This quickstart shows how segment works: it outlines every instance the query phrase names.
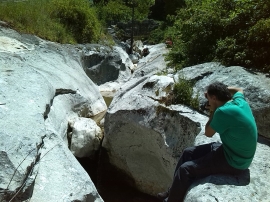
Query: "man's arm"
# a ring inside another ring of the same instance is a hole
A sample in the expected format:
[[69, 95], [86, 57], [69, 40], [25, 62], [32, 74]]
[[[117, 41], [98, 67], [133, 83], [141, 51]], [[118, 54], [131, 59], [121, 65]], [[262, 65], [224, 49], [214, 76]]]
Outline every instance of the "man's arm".
[[213, 117], [213, 113], [215, 112], [210, 111], [210, 116], [208, 121], [205, 126], [205, 134], [207, 137], [211, 137], [217, 132], [211, 128], [210, 125], [211, 121]]
[[232, 87], [228, 87], [228, 89], [232, 95], [232, 96], [237, 92], [239, 92], [243, 94], [243, 89], [242, 88]]

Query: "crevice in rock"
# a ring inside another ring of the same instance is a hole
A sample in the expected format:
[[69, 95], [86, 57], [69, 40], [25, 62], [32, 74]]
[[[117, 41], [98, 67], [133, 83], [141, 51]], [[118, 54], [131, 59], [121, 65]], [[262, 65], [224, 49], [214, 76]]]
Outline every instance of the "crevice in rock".
[[106, 149], [102, 147], [102, 143], [103, 139], [102, 138], [100, 145], [100, 150], [96, 152], [94, 158], [85, 157], [81, 158], [75, 157], [89, 175], [91, 179], [96, 187], [98, 192], [105, 202], [148, 202], [158, 202], [159, 200], [155, 197], [141, 192], [136, 189], [134, 180], [122, 171], [111, 164], [109, 158], [108, 153]]
[[45, 121], [48, 117], [49, 112], [50, 113], [51, 106], [53, 105], [53, 101], [56, 96], [66, 94], [76, 94], [76, 91], [75, 91], [71, 89], [66, 89], [60, 88], [55, 90], [55, 94], [53, 98], [51, 99], [49, 104], [46, 104], [46, 106], [45, 110], [43, 114], [44, 119]]
[[[4, 196], [3, 197], [1, 201], [24, 201], [30, 199], [32, 195], [35, 182], [35, 180], [37, 173], [33, 172], [35, 167], [39, 162], [41, 158], [39, 157], [41, 156], [40, 149], [42, 149], [44, 145], [44, 138], [47, 136], [45, 135], [41, 137], [41, 141], [40, 142], [36, 144], [36, 148], [33, 148], [28, 154], [21, 162], [19, 166], [15, 169], [14, 173], [6, 189], [2, 190], [1, 190], [0, 194]], [[30, 154], [36, 150], [36, 154], [32, 162], [28, 166], [25, 171], [25, 175], [24, 173], [23, 178], [21, 181], [21, 185], [18, 187], [13, 191], [9, 190], [9, 186], [12, 182], [14, 180], [13, 178], [21, 164], [25, 161], [26, 157], [30, 155]]]
[[198, 81], [203, 79], [203, 78], [212, 74], [214, 73], [211, 71], [203, 73], [202, 74], [196, 77], [191, 80], [193, 82], [198, 82]]
[[68, 147], [70, 149], [72, 137], [72, 132], [73, 130], [69, 123], [68, 122], [67, 133]]
[[[104, 136], [100, 142], [100, 148], [95, 154], [93, 158], [85, 157], [81, 158], [77, 157], [76, 158], [89, 175], [91, 179], [96, 187], [99, 193], [105, 202], [151, 202], [156, 202], [160, 201], [155, 197], [138, 191], [135, 187], [135, 183], [133, 179], [110, 163], [107, 150], [101, 146]], [[99, 123], [102, 118], [105, 114], [106, 113], [102, 113], [100, 114], [102, 117], [90, 117], [98, 123]], [[113, 98], [114, 97], [109, 97], [106, 102], [108, 108]], [[68, 138], [72, 132], [71, 126], [68, 126], [67, 133]], [[103, 126], [98, 124], [103, 132], [104, 130]], [[69, 146], [71, 142], [69, 138]]]
[[101, 147], [100, 151], [97, 152], [96, 159], [82, 158], [77, 158], [78, 160], [87, 172], [95, 185], [99, 193], [105, 202], [147, 202], [158, 202], [159, 200], [155, 197], [141, 192], [134, 188], [135, 186], [134, 180], [122, 171], [117, 168], [110, 163], [109, 159], [108, 154], [105, 148]]
[[55, 94], [54, 98], [55, 97], [59, 95], [68, 94], [76, 94], [76, 91], [75, 91], [71, 89], [65, 89], [59, 88], [61, 89], [56, 89]]

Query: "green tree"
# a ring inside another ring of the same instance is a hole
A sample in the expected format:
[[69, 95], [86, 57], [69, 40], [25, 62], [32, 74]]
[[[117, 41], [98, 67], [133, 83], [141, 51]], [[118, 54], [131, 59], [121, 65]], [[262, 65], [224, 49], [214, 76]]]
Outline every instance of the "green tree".
[[101, 2], [95, 4], [95, 8], [97, 11], [100, 20], [104, 22], [104, 24], [108, 25], [109, 24], [115, 24], [118, 22], [127, 22], [131, 20], [132, 18], [132, 10], [131, 6], [129, 6], [132, 2], [137, 4], [135, 11], [134, 9], [134, 19], [138, 20], [142, 20], [147, 18], [149, 12], [149, 8], [154, 2], [154, 0], [109, 0], [108, 2], [100, 1]]
[[256, 68], [265, 71], [269, 71], [270, 61], [267, 56], [270, 51], [269, 29], [270, 9], [270, 1], [264, 0], [239, 0], [235, 1], [229, 0], [202, 0], [196, 1], [190, 0], [186, 0], [186, 7], [181, 8], [177, 13], [177, 17], [171, 30], [174, 44], [173, 48], [167, 58], [173, 66], [180, 68], [205, 62], [214, 61], [218, 61], [226, 65], [238, 65], [250, 68]]

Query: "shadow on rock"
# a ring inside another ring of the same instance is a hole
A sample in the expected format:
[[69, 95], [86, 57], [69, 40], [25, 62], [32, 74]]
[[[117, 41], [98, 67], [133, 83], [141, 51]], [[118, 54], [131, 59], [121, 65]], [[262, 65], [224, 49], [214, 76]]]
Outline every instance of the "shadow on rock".
[[205, 178], [202, 178], [196, 181], [191, 185], [190, 189], [194, 188], [195, 186], [202, 185], [208, 183], [216, 185], [228, 185], [241, 186], [245, 186], [249, 184], [250, 182], [250, 171], [249, 169], [245, 169], [241, 174], [235, 175], [222, 175], [216, 174], [218, 175], [212, 175]]

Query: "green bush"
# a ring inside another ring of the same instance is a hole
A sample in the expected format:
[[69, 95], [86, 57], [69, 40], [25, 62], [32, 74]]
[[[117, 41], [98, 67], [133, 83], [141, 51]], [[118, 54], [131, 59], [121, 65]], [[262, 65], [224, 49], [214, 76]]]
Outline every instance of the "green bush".
[[160, 24], [158, 28], [150, 32], [148, 39], [148, 43], [150, 44], [154, 44], [161, 43], [165, 41], [165, 35], [167, 28], [167, 24], [166, 26], [165, 22], [160, 22]]
[[253, 66], [260, 67], [265, 72], [270, 72], [270, 61], [269, 57], [270, 53], [270, 18], [266, 18], [268, 19], [263, 19], [259, 20], [256, 24], [249, 29], [249, 34], [247, 44], [248, 47], [247, 52], [247, 57], [250, 58], [250, 65]]
[[96, 16], [95, 11], [91, 8], [88, 0], [53, 0], [53, 7], [54, 9], [52, 13], [53, 18], [59, 19], [60, 23], [64, 25], [68, 32], [72, 34], [72, 35], [78, 43], [84, 43], [98, 40], [100, 34], [101, 26]]
[[112, 24], [116, 24], [118, 22], [122, 21], [126, 22], [130, 20], [131, 20], [131, 8], [128, 7], [124, 5], [123, 1], [119, 1], [115, 0], [117, 1], [110, 1], [106, 4], [105, 5], [101, 4], [96, 5], [95, 8], [97, 11], [99, 19], [104, 23], [104, 25]]
[[254, 68], [269, 72], [270, 60], [268, 56], [270, 50], [269, 35], [270, 23], [269, 25], [270, 15], [270, 1], [264, 0], [240, 0], [236, 1], [226, 0], [202, 0], [198, 1], [186, 0], [186, 6], [178, 10], [176, 19], [171, 32], [174, 33], [172, 37], [174, 45], [171, 51], [167, 57], [169, 64], [174, 66], [178, 69], [188, 66], [206, 62], [217, 61], [225, 65], [238, 65], [249, 68]]
[[26, 33], [33, 34], [45, 39], [62, 43], [83, 43], [97, 41], [102, 35], [100, 25], [95, 12], [91, 7], [88, 0], [30, 0], [26, 1], [1, 1], [0, 4], [1, 10], [0, 15], [0, 19], [7, 22], [15, 29], [21, 32]]
[[164, 43], [166, 40], [171, 39], [172, 39], [175, 34], [174, 31], [175, 31], [172, 27], [175, 21], [175, 16], [173, 15], [167, 15], [166, 20], [164, 21], [160, 21], [159, 23], [159, 27], [152, 31], [151, 32], [148, 38], [149, 38], [148, 41], [150, 44]]
[[179, 78], [179, 79], [175, 84], [173, 90], [173, 104], [183, 104], [187, 106], [189, 106], [195, 109], [199, 109], [199, 106], [198, 93], [193, 97], [194, 92], [193, 90], [193, 86], [192, 82], [187, 80], [183, 78]]

